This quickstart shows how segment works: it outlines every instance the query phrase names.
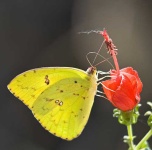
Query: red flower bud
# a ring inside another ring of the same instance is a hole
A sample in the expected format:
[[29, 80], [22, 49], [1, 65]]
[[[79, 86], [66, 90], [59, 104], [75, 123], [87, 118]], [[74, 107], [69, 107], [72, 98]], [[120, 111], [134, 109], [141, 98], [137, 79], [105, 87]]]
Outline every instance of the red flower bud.
[[117, 108], [123, 111], [128, 111], [134, 109], [134, 108], [140, 101], [140, 94], [142, 90], [142, 83], [139, 77], [137, 72], [131, 67], [129, 67], [119, 70], [119, 75], [116, 70], [112, 70], [111, 73], [111, 79], [107, 80], [102, 82], [103, 86], [104, 93], [105, 93], [109, 101]]

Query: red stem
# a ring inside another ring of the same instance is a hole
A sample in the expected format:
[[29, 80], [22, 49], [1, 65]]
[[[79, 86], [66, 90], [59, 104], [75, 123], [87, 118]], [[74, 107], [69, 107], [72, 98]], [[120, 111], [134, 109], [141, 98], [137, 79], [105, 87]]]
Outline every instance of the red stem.
[[111, 52], [115, 66], [117, 73], [118, 76], [120, 72], [119, 70], [119, 66], [117, 58], [115, 53], [114, 50], [111, 50]]
[[102, 31], [100, 31], [100, 34], [104, 37], [105, 41], [106, 44], [109, 51], [113, 58], [115, 66], [117, 73], [118, 76], [120, 72], [119, 70], [119, 66], [116, 55], [115, 51], [115, 47], [113, 43], [112, 38], [111, 40], [106, 30], [105, 29]]

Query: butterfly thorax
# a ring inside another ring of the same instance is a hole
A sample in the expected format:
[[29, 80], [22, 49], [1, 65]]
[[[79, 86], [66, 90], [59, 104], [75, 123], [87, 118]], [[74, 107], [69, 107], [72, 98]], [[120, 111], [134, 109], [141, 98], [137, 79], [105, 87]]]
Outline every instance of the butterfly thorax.
[[91, 82], [92, 83], [91, 86], [90, 90], [95, 94], [97, 89], [97, 72], [96, 67], [89, 67], [86, 72], [87, 72], [88, 76], [89, 74], [89, 79]]
[[97, 82], [97, 72], [96, 67], [89, 67], [86, 72], [87, 72], [87, 73], [91, 79], [91, 80], [95, 80], [93, 81]]

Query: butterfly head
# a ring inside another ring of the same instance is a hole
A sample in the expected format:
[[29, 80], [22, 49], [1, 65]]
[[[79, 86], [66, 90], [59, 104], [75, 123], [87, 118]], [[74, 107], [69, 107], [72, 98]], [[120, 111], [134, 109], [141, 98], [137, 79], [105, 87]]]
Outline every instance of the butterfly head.
[[96, 75], [97, 69], [96, 71], [96, 67], [89, 67], [86, 72], [90, 75]]

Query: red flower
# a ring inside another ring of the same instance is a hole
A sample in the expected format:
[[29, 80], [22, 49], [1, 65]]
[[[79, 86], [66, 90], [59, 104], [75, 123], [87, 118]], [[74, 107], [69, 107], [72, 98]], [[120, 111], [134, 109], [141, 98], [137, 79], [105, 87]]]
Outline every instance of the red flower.
[[140, 93], [142, 90], [142, 83], [139, 77], [137, 72], [130, 67], [129, 67], [119, 70], [119, 74], [116, 70], [112, 70], [111, 73], [111, 79], [107, 80], [102, 82], [103, 86], [104, 93], [105, 93], [109, 101], [117, 108], [123, 111], [128, 111], [134, 109], [134, 108], [140, 101]]

